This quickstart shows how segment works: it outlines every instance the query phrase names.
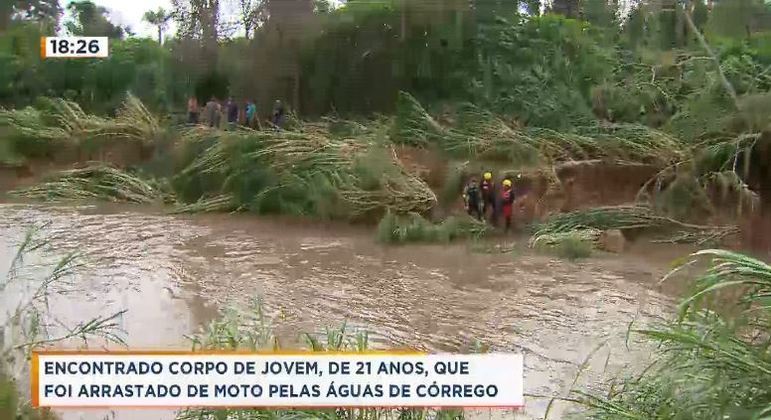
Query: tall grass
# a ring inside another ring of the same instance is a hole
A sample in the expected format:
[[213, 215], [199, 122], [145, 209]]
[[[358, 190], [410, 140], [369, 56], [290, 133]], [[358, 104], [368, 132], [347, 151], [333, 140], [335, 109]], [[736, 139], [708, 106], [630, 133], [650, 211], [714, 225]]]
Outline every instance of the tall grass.
[[103, 164], [96, 163], [86, 168], [64, 171], [48, 176], [46, 180], [39, 184], [27, 188], [11, 191], [10, 194], [18, 197], [50, 201], [73, 200], [95, 200], [146, 204], [151, 203], [160, 203], [172, 200], [170, 192], [164, 184], [146, 180], [138, 176]]
[[[118, 319], [125, 311], [97, 317], [74, 325], [68, 325], [49, 312], [49, 300], [56, 295], [70, 294], [74, 292], [70, 279], [82, 265], [82, 256], [77, 253], [67, 254], [54, 264], [25, 264], [30, 253], [51, 252], [48, 242], [40, 237], [42, 227], [38, 226], [27, 231], [11, 261], [9, 268], [0, 286], [0, 294], [19, 298], [11, 301], [11, 310], [0, 315], [0, 401], [0, 418], [29, 420], [54, 418], [48, 410], [32, 410], [28, 396], [19, 393], [17, 382], [28, 375], [28, 360], [32, 349], [43, 349], [59, 343], [66, 343], [72, 340], [84, 343], [98, 339], [113, 343], [126, 345], [119, 330]], [[51, 270], [40, 278], [40, 271]]]
[[736, 233], [738, 229], [734, 226], [715, 226], [688, 224], [675, 219], [657, 214], [651, 207], [642, 205], [631, 205], [629, 206], [613, 206], [585, 209], [552, 215], [537, 226], [530, 242], [532, 246], [540, 244], [551, 244], [559, 242], [567, 235], [576, 231], [581, 237], [595, 241], [599, 238], [599, 231], [613, 229], [626, 229], [647, 230], [658, 237], [657, 242], [688, 242], [700, 244], [710, 241], [718, 241], [725, 237]]
[[680, 314], [677, 320], [657, 327], [636, 331], [658, 344], [653, 363], [640, 375], [624, 378], [605, 395], [582, 392], [575, 392], [575, 401], [585, 404], [588, 418], [605, 419], [631, 418], [636, 419], [660, 418], [681, 419], [762, 419], [771, 416], [771, 286], [771, 266], [764, 262], [738, 253], [721, 250], [705, 250], [693, 254], [694, 260], [690, 264], [707, 258], [711, 265], [696, 280], [694, 290], [680, 303]]
[[85, 113], [78, 104], [59, 98], [40, 98], [35, 107], [29, 107], [19, 110], [8, 110], [0, 109], [0, 127], [8, 130], [7, 138], [1, 140], [10, 142], [10, 147], [14, 153], [26, 157], [50, 157], [68, 147], [96, 147], [103, 142], [112, 140], [133, 141], [146, 145], [155, 141], [162, 131], [157, 117], [150, 113], [137, 98], [129, 94], [114, 118], [105, 118]]
[[409, 93], [401, 92], [398, 99], [396, 115], [391, 133], [394, 142], [424, 147], [435, 143], [451, 155], [499, 160], [525, 165], [565, 160], [582, 159], [611, 158], [667, 164], [682, 159], [684, 146], [677, 138], [663, 132], [638, 124], [598, 124], [582, 126], [570, 131], [559, 132], [551, 129], [534, 127], [521, 127], [510, 124], [491, 112], [470, 104], [463, 104], [458, 107], [455, 126], [449, 127], [441, 126]]
[[589, 257], [592, 253], [595, 241], [597, 241], [601, 235], [602, 231], [595, 229], [588, 228], [562, 232], [541, 234], [531, 238], [530, 245], [534, 249], [555, 254], [559, 257], [571, 260], [575, 260]]
[[406, 171], [390, 146], [378, 138], [377, 132], [355, 138], [341, 138], [330, 135], [324, 128], [308, 126], [305, 131], [262, 132], [245, 129], [226, 132], [197, 128], [184, 133], [182, 146], [184, 158], [179, 172], [173, 182], [181, 200], [188, 203], [204, 202], [219, 197], [230, 197], [231, 207], [261, 213], [274, 213], [355, 219], [384, 214], [387, 209], [403, 212], [415, 211], [425, 212], [435, 204], [437, 198], [424, 181]]

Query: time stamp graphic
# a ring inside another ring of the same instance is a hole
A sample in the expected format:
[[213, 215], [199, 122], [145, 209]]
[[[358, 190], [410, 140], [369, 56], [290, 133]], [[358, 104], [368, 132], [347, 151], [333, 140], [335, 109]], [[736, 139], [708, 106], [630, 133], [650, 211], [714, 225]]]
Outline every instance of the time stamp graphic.
[[108, 57], [108, 37], [41, 37], [41, 58], [104, 58]]

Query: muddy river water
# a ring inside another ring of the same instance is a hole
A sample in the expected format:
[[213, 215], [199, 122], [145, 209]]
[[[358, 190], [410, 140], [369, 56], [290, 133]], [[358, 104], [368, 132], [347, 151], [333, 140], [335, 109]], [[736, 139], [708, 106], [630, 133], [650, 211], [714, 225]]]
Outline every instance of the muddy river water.
[[[549, 400], [538, 395], [564, 395], [575, 378], [579, 365], [599, 346], [576, 384], [591, 387], [627, 368], [644, 366], [647, 346], [636, 341], [626, 343], [628, 324], [635, 318], [640, 323], [654, 322], [671, 314], [672, 295], [661, 291], [658, 281], [672, 260], [688, 254], [688, 248], [633, 249], [621, 256], [600, 256], [575, 263], [526, 252], [478, 253], [465, 244], [393, 247], [377, 246], [369, 229], [338, 225], [327, 225], [239, 215], [170, 216], [160, 211], [124, 207], [0, 204], [0, 269], [4, 274], [27, 228], [47, 223], [43, 233], [58, 256], [77, 250], [83, 252], [87, 262], [74, 279], [80, 292], [54, 299], [50, 310], [71, 324], [96, 315], [128, 310], [120, 319], [128, 344], [135, 348], [188, 348], [185, 336], [216, 317], [219, 309], [229, 306], [244, 306], [253, 298], [261, 298], [275, 332], [284, 346], [294, 345], [302, 332], [317, 332], [343, 324], [368, 331], [372, 348], [407, 347], [437, 351], [465, 351], [477, 339], [494, 350], [524, 353], [527, 406], [523, 412], [506, 414], [506, 418], [542, 418]], [[120, 419], [171, 419], [172, 413], [133, 410], [108, 415]], [[63, 419], [105, 418], [105, 412], [62, 411]], [[560, 418], [566, 407], [559, 404], [552, 409], [549, 418]], [[482, 418], [497, 417], [503, 413], [481, 413]]]

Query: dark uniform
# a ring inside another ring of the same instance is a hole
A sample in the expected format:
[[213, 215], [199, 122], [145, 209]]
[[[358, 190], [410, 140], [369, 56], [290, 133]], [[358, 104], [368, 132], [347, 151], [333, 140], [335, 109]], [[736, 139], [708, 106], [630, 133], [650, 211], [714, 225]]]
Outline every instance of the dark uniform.
[[[497, 218], [495, 202], [496, 202], [495, 191], [493, 180], [483, 180], [480, 184], [482, 203], [482, 212], [485, 217], [489, 217], [493, 225], [495, 225]], [[487, 215], [489, 211], [491, 214]]]
[[473, 181], [465, 187], [464, 197], [466, 202], [467, 210], [468, 214], [475, 217], [479, 220], [483, 220], [482, 205], [482, 198], [481, 193], [479, 187], [476, 182]]

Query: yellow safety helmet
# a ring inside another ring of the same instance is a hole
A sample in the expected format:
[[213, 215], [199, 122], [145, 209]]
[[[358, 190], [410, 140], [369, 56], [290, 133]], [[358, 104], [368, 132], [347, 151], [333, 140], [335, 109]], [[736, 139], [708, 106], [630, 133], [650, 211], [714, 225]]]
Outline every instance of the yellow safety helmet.
[[512, 184], [511, 180], [507, 179], [506, 178], [503, 182], [503, 185], [509, 187], [513, 186], [512, 185]]
[[488, 181], [492, 179], [492, 173], [490, 172], [485, 172], [483, 175], [484, 179]]

